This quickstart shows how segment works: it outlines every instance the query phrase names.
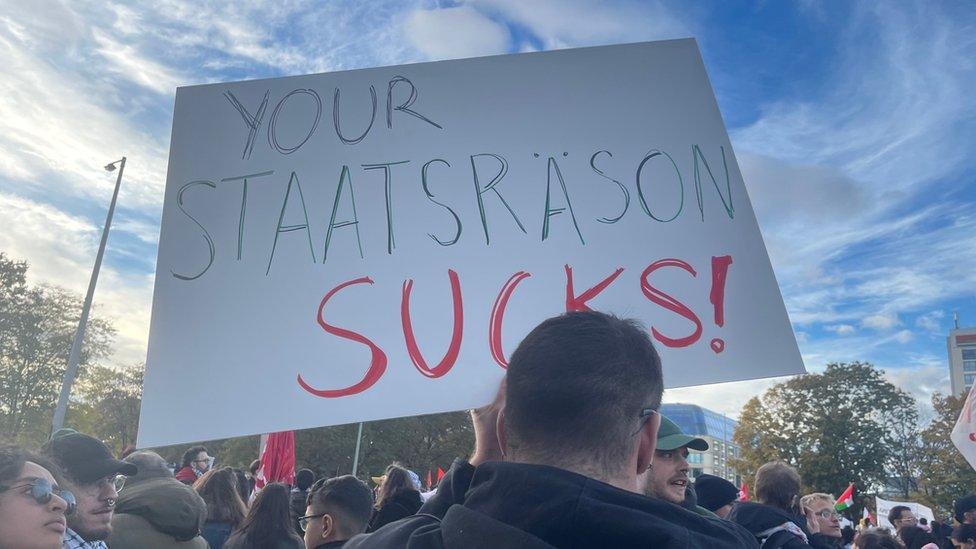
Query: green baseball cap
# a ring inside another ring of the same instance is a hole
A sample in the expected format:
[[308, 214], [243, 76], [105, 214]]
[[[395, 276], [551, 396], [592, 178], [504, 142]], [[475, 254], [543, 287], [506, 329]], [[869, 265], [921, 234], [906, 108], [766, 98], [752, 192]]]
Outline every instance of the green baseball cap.
[[672, 451], [686, 446], [693, 450], [702, 451], [708, 450], [709, 446], [707, 442], [703, 439], [684, 434], [677, 424], [661, 414], [661, 422], [657, 437], [657, 450], [664, 451]]

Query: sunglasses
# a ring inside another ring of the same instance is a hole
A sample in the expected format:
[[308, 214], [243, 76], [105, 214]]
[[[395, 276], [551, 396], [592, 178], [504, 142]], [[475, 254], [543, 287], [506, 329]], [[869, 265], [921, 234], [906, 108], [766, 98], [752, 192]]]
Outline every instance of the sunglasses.
[[75, 510], [77, 505], [75, 496], [69, 491], [54, 487], [51, 483], [44, 479], [34, 479], [24, 484], [9, 486], [0, 486], [0, 492], [25, 488], [31, 488], [25, 494], [29, 495], [38, 505], [47, 505], [55, 495], [59, 497], [66, 502], [65, 516], [70, 516]]

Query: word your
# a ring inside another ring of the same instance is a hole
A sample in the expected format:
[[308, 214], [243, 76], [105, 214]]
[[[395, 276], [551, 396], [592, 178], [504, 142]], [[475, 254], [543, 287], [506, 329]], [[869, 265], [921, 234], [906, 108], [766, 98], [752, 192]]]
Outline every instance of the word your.
[[[464, 306], [460, 280], [456, 272], [450, 268], [448, 272], [453, 306], [453, 322], [451, 339], [446, 352], [436, 365], [430, 366], [419, 347], [414, 334], [409, 304], [414, 280], [408, 279], [403, 282], [400, 309], [402, 331], [407, 352], [415, 368], [426, 377], [434, 379], [444, 376], [453, 368], [460, 352], [464, 330]], [[329, 290], [320, 302], [315, 320], [325, 332], [340, 338], [360, 343], [370, 349], [371, 357], [368, 369], [360, 381], [348, 387], [336, 389], [318, 389], [307, 383], [300, 373], [296, 382], [307, 392], [323, 398], [334, 398], [362, 393], [374, 385], [385, 373], [388, 362], [387, 354], [375, 343], [364, 335], [338, 326], [326, 319], [326, 305], [335, 295], [349, 287], [362, 284], [373, 285], [375, 280], [367, 276], [344, 282]], [[656, 271], [668, 268], [678, 268], [697, 278], [697, 271], [688, 263], [679, 259], [667, 258], [650, 263], [642, 272], [639, 280], [641, 293], [653, 303], [690, 321], [695, 327], [692, 333], [681, 337], [670, 337], [651, 327], [651, 333], [655, 339], [666, 346], [676, 348], [692, 346], [701, 338], [703, 330], [702, 322], [697, 314], [680, 301], [652, 285], [650, 278]], [[508, 364], [502, 346], [502, 333], [504, 317], [509, 302], [519, 283], [531, 277], [531, 273], [521, 271], [514, 274], [504, 283], [493, 304], [489, 319], [488, 348], [493, 359], [501, 368], [507, 368]], [[572, 267], [566, 264], [565, 308], [566, 312], [591, 310], [587, 303], [609, 287], [624, 272], [624, 268], [619, 268], [595, 285], [580, 293], [576, 293]], [[732, 256], [712, 256], [711, 262], [712, 280], [710, 295], [715, 325], [724, 327], [724, 301], [726, 281]], [[710, 347], [717, 355], [725, 350], [724, 340], [716, 338], [711, 340]]]

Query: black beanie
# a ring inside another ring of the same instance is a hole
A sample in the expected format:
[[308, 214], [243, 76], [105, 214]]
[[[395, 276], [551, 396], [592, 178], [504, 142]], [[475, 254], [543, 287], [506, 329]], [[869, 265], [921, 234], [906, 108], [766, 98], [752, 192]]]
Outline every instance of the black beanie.
[[695, 479], [694, 485], [698, 501], [698, 505], [713, 512], [737, 499], [739, 495], [739, 489], [730, 482], [720, 477], [707, 474], [703, 474]]

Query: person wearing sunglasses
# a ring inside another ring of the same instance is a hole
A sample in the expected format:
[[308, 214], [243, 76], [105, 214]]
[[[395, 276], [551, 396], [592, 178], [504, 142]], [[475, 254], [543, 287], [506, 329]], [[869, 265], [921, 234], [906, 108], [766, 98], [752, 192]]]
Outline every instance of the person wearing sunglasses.
[[67, 518], [67, 528], [63, 545], [64, 549], [105, 549], [104, 541], [111, 533], [111, 524], [118, 495], [126, 476], [136, 475], [137, 469], [136, 465], [115, 459], [106, 445], [98, 439], [79, 433], [71, 433], [56, 437], [46, 443], [41, 452], [51, 459], [64, 473], [63, 483], [65, 488], [74, 494], [77, 501], [77, 510]]
[[74, 495], [60, 487], [52, 472], [56, 468], [44, 458], [32, 454], [17, 446], [2, 446], [0, 450], [0, 549], [60, 549], [67, 527], [66, 516], [74, 511], [75, 504]]
[[321, 480], [315, 483], [310, 490], [304, 515], [298, 519], [300, 531], [304, 533], [305, 549], [334, 549], [342, 547], [351, 537], [365, 531], [373, 509], [372, 495], [368, 487], [361, 481], [350, 475]]

